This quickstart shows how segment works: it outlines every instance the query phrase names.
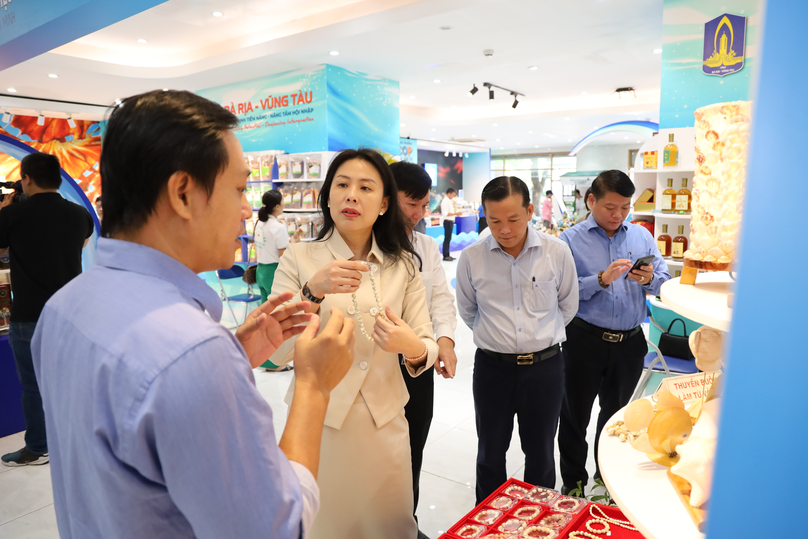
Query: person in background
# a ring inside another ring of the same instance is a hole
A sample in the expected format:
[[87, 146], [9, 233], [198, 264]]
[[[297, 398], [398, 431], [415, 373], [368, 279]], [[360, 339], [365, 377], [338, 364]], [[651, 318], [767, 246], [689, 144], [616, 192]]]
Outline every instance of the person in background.
[[[428, 312], [424, 285], [417, 272], [421, 262], [408, 237], [398, 202], [398, 191], [392, 172], [382, 156], [371, 149], [345, 150], [336, 155], [329, 166], [318, 200], [324, 222], [315, 241], [290, 245], [280, 262], [273, 286], [273, 293], [293, 292], [312, 302], [311, 311], [332, 308], [357, 319], [355, 361], [347, 376], [334, 391], [326, 417], [318, 482], [322, 495], [322, 508], [311, 530], [311, 538], [390, 539], [415, 539], [418, 527], [413, 517], [413, 493], [409, 431], [404, 409], [409, 396], [399, 368], [399, 353], [403, 358], [408, 376], [422, 376], [437, 360], [439, 351]], [[291, 360], [291, 341], [281, 346], [271, 360], [278, 365]], [[286, 400], [294, 395], [291, 387]]]
[[578, 309], [578, 287], [574, 261], [568, 246], [553, 236], [534, 231], [530, 225], [534, 210], [526, 184], [520, 178], [501, 176], [489, 182], [482, 191], [482, 202], [488, 219], [491, 236], [462, 250], [457, 269], [456, 288], [460, 318], [472, 329], [476, 348], [473, 376], [473, 392], [478, 440], [476, 475], [476, 501], [480, 503], [507, 480], [506, 453], [512, 437], [514, 414], [518, 417], [520, 438], [525, 457], [524, 481], [549, 488], [555, 488], [554, 441], [564, 389], [564, 363], [559, 348], [566, 338], [565, 328]]
[[577, 218], [585, 217], [587, 212], [586, 201], [577, 188], [574, 192], [575, 198], [575, 212]]
[[[259, 287], [262, 304], [266, 302], [271, 291], [275, 273], [282, 255], [290, 241], [286, 227], [279, 222], [278, 218], [283, 212], [283, 196], [280, 191], [274, 189], [265, 192], [262, 197], [262, 205], [258, 213], [258, 222], [254, 235], [254, 242], [257, 256], [256, 281]], [[280, 367], [268, 361], [261, 366], [267, 371], [274, 372], [281, 372], [291, 370], [292, 366], [288, 364]], [[296, 241], [297, 231], [292, 240]]]
[[[583, 222], [588, 218], [590, 214], [590, 210], [588, 202], [589, 196], [591, 193], [591, 187], [587, 189], [583, 198], [584, 211], [576, 216], [576, 220], [574, 224], [577, 224]], [[577, 200], [576, 202], [576, 208], [577, 206]]]
[[[13, 286], [13, 301], [10, 314], [9, 340], [22, 388], [22, 408], [26, 427], [24, 448], [0, 457], [3, 465], [11, 467], [46, 464], [49, 460], [48, 437], [40, 387], [36, 379], [31, 346], [32, 337], [44, 306], [50, 297], [82, 271], [81, 253], [94, 229], [93, 220], [86, 209], [63, 198], [58, 192], [62, 182], [59, 160], [54, 156], [43, 153], [34, 153], [23, 157], [20, 166], [21, 185], [27, 200], [12, 205], [16, 192], [6, 195], [0, 207], [0, 248], [9, 248], [11, 279]], [[66, 418], [65, 429], [71, 421]]]
[[95, 200], [94, 204], [99, 221], [103, 221], [103, 212], [102, 197], [100, 194]]
[[[433, 415], [434, 403], [434, 371], [446, 378], [453, 378], [456, 371], [455, 338], [454, 334], [457, 324], [453, 294], [449, 290], [447, 279], [441, 263], [441, 256], [437, 243], [427, 235], [414, 231], [415, 224], [422, 220], [428, 207], [431, 178], [423, 168], [413, 163], [400, 162], [390, 165], [398, 188], [398, 201], [410, 240], [421, 261], [421, 276], [425, 289], [427, 306], [439, 350], [434, 369], [430, 368], [422, 375], [414, 378], [410, 376], [402, 361], [401, 370], [410, 397], [405, 407], [405, 416], [408, 421], [411, 451], [414, 501], [413, 512], [417, 510], [419, 495], [419, 482], [424, 450]], [[419, 530], [419, 539], [427, 537]]]
[[[601, 172], [592, 184], [588, 202], [592, 212], [586, 221], [563, 232], [559, 238], [571, 247], [577, 269], [580, 303], [577, 314], [567, 329], [567, 341], [563, 348], [566, 376], [565, 393], [560, 420], [558, 444], [560, 451], [563, 494], [588, 483], [588, 475], [585, 467], [587, 455], [586, 429], [589, 423], [594, 399], [598, 398], [600, 407], [595, 436], [595, 454], [597, 463], [598, 440], [606, 421], [629, 401], [641, 374], [647, 346], [641, 325], [646, 316], [646, 295], [658, 295], [662, 284], [671, 277], [652, 236], [644, 227], [624, 222], [630, 211], [634, 185], [626, 174], [617, 170]], [[635, 260], [646, 255], [654, 255], [653, 263], [629, 272]]]
[[[100, 160], [105, 213], [94, 266], [56, 293], [45, 306], [31, 345], [51, 440], [51, 476], [58, 529], [60, 538], [267, 537], [293, 539], [304, 537], [320, 503], [316, 480], [322, 427], [332, 388], [341, 380], [353, 361], [353, 322], [335, 311], [322, 332], [318, 316], [295, 313], [310, 306], [304, 301], [281, 307], [293, 294], [274, 297], [251, 313], [234, 334], [220, 324], [222, 300], [197, 274], [231, 266], [245, 219], [253, 215], [245, 193], [250, 173], [234, 131], [239, 119], [220, 105], [189, 92], [159, 90], [124, 99], [110, 114]], [[292, 335], [301, 335], [296, 344], [297, 388], [279, 446], [276, 442], [271, 408], [256, 388], [252, 370]], [[48, 228], [48, 235], [65, 226]]]
[[553, 192], [547, 189], [545, 198], [542, 204], [542, 222], [545, 229], [552, 229], [552, 215], [553, 211], [552, 204]]
[[486, 219], [483, 205], [481, 203], [478, 209], [478, 234], [483, 232], [487, 227], [487, 221]]
[[452, 261], [456, 259], [450, 256], [450, 246], [454, 228], [455, 216], [459, 215], [455, 210], [453, 200], [456, 196], [456, 190], [453, 188], [448, 188], [445, 196], [441, 202], [441, 208], [442, 220], [444, 228], [443, 261]]

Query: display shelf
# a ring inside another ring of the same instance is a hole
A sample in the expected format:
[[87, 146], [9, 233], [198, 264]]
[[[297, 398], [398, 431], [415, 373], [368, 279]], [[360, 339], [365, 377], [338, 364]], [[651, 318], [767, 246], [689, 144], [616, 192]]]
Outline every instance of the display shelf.
[[[650, 461], [645, 454], [634, 449], [627, 443], [620, 442], [617, 437], [608, 435], [605, 428], [600, 435], [598, 460], [603, 481], [610, 495], [633, 525], [648, 539], [697, 539], [705, 537], [696, 527], [667, 477], [668, 468]], [[623, 408], [608, 421], [607, 425], [623, 419]]]
[[283, 213], [320, 213], [320, 212], [319, 208], [315, 209], [285, 209], [284, 208]]
[[652, 212], [644, 211], [634, 211], [633, 213], [632, 211], [632, 216], [652, 216], [656, 215]]
[[272, 180], [272, 182], [277, 183], [301, 183], [320, 182], [324, 181], [324, 178], [311, 178], [309, 179], [280, 179]]
[[727, 272], [708, 272], [699, 274], [695, 285], [682, 285], [679, 278], [671, 279], [662, 285], [660, 295], [661, 300], [674, 311], [694, 321], [714, 328], [724, 332], [729, 332], [732, 314], [732, 310], [728, 305], [728, 296], [732, 291], [734, 283]]
[[[660, 211], [655, 210], [650, 214], [655, 217], [662, 218], [679, 219], [683, 220], [690, 221], [692, 215], [688, 214], [676, 214], [664, 213]], [[688, 231], [689, 233], [689, 226]]]
[[671, 259], [665, 259], [666, 264], [670, 266], [672, 265], [674, 266], [678, 266], [683, 267], [684, 263], [681, 261], [679, 261]]

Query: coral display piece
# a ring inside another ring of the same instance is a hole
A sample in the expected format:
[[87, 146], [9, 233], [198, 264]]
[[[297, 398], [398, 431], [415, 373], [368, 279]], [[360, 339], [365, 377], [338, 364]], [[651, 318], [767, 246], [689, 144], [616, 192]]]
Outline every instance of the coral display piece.
[[720, 103], [699, 108], [695, 112], [696, 150], [695, 176], [693, 181], [690, 247], [684, 254], [684, 262], [687, 267], [720, 271], [728, 269], [735, 258], [741, 220], [751, 111], [751, 102], [738, 101], [729, 103]]

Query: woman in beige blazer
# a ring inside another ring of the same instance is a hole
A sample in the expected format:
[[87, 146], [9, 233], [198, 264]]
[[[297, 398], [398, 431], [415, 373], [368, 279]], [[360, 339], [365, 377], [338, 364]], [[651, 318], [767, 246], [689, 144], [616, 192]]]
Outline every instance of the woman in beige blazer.
[[[325, 221], [316, 241], [290, 245], [280, 260], [271, 294], [295, 291], [313, 304], [309, 312], [319, 312], [324, 328], [334, 307], [354, 318], [356, 337], [355, 361], [350, 371], [331, 393], [325, 421], [318, 474], [321, 508], [309, 534], [310, 538], [349, 539], [415, 539], [417, 531], [413, 510], [410, 446], [404, 408], [409, 397], [399, 369], [399, 353], [411, 376], [417, 376], [433, 365], [438, 353], [419, 272], [420, 261], [409, 243], [397, 201], [395, 181], [383, 158], [373, 150], [344, 150], [331, 163], [318, 200]], [[269, 359], [279, 366], [293, 360], [294, 339], [289, 340]], [[294, 381], [286, 397], [290, 403]]]

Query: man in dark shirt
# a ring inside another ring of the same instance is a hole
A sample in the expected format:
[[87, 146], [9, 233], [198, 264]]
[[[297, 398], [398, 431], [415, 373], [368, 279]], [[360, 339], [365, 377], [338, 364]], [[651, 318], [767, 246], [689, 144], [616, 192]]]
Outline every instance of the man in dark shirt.
[[23, 192], [29, 197], [26, 201], [12, 204], [14, 194], [6, 196], [0, 208], [0, 248], [9, 248], [13, 300], [9, 336], [10, 343], [23, 389], [22, 404], [26, 428], [24, 448], [1, 457], [2, 464], [8, 466], [40, 465], [48, 462], [48, 454], [44, 412], [32, 361], [31, 342], [36, 324], [44, 305], [53, 294], [81, 272], [81, 253], [93, 231], [93, 221], [88, 211], [80, 206], [64, 199], [57, 191], [62, 182], [58, 158], [41, 152], [26, 156], [22, 161], [20, 170]]

